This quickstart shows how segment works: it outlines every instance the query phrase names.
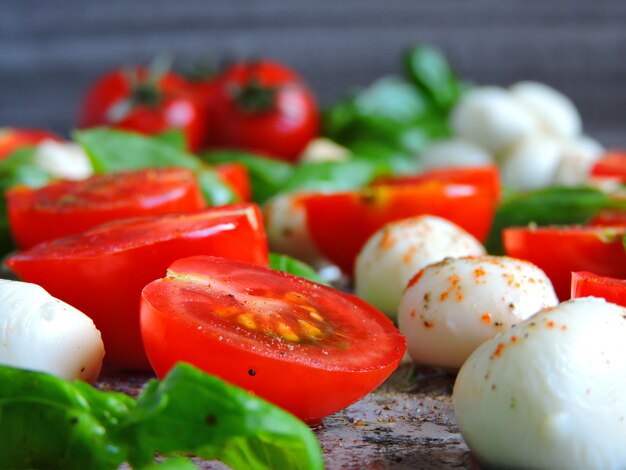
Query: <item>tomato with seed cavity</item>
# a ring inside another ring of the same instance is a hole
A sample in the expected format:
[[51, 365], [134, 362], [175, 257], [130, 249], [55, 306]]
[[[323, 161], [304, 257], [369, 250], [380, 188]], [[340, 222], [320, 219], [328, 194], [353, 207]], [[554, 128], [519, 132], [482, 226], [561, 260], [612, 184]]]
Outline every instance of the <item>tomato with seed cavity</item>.
[[268, 259], [267, 243], [258, 207], [251, 204], [238, 204], [189, 213], [119, 220], [105, 224], [79, 235], [40, 244], [31, 249], [10, 257], [6, 263], [22, 280], [41, 285], [51, 294], [77, 308], [92, 318], [97, 328], [101, 331], [106, 352], [105, 361], [114, 366], [129, 369], [141, 369], [150, 368], [141, 341], [139, 325], [139, 305], [141, 290], [150, 282], [163, 276], [171, 263], [177, 259], [200, 254], [221, 256], [266, 266]]
[[578, 271], [590, 271], [599, 275], [626, 279], [626, 251], [623, 244], [622, 238], [626, 232], [626, 227], [553, 226], [545, 227], [510, 227], [503, 231], [504, 248], [507, 255], [532, 262], [542, 269], [551, 280], [560, 301], [569, 300], [571, 292], [571, 273]]
[[347, 274], [352, 274], [356, 257], [368, 238], [385, 225], [394, 221], [415, 216], [429, 214], [444, 218], [458, 225], [483, 242], [486, 238], [494, 218], [496, 202], [493, 197], [492, 191], [481, 186], [465, 185], [435, 181], [427, 181], [422, 183], [411, 185], [385, 185], [375, 186], [357, 191], [328, 194], [316, 194], [303, 197], [309, 231], [316, 246], [326, 257], [336, 264]]
[[58, 135], [46, 130], [34, 129], [4, 128], [0, 128], [0, 160], [3, 159], [20, 148], [39, 144], [44, 141], [50, 140], [59, 142], [63, 140]]
[[233, 162], [214, 165], [214, 169], [223, 181], [229, 184], [241, 201], [250, 201], [252, 196], [252, 191], [249, 173], [246, 166], [240, 163]]
[[602, 177], [615, 178], [623, 184], [626, 184], [626, 152], [616, 151], [608, 153], [595, 163], [591, 170], [591, 175], [597, 177]]
[[590, 272], [572, 272], [571, 297], [574, 298], [591, 296], [602, 298], [610, 302], [626, 307], [626, 279], [617, 279], [604, 276], [600, 276]]
[[384, 315], [358, 298], [295, 276], [244, 263], [210, 257], [198, 256], [176, 261], [169, 267], [167, 277], [150, 283], [142, 292], [141, 327], [146, 350], [157, 375], [163, 376], [179, 361], [187, 362], [248, 390], [286, 409], [305, 421], [312, 423], [355, 402], [383, 382], [398, 365], [405, 351], [405, 339]]
[[17, 245], [22, 249], [27, 249], [39, 243], [80, 233], [103, 223], [118, 219], [198, 210], [206, 206], [194, 174], [186, 168], [164, 168], [98, 175], [79, 181], [66, 181], [56, 182], [37, 189], [20, 186], [9, 189], [6, 193], [10, 228]]

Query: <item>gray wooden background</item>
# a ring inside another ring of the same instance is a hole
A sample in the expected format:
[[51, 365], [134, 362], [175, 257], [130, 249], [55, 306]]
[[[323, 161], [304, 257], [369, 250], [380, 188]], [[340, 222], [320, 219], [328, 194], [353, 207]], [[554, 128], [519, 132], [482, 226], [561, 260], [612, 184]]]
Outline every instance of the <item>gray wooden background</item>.
[[410, 44], [423, 41], [441, 47], [462, 76], [478, 84], [508, 84], [525, 78], [548, 82], [573, 98], [581, 110], [588, 132], [609, 146], [626, 146], [626, 0], [287, 0], [0, 0], [0, 126], [36, 126], [67, 133], [74, 124], [77, 105], [87, 85], [102, 72], [119, 65], [146, 62], [163, 51], [175, 55], [181, 63], [203, 57], [220, 60], [228, 56], [269, 56], [287, 62], [303, 74], [325, 104], [355, 87], [369, 83], [378, 76], [396, 72], [401, 51]]

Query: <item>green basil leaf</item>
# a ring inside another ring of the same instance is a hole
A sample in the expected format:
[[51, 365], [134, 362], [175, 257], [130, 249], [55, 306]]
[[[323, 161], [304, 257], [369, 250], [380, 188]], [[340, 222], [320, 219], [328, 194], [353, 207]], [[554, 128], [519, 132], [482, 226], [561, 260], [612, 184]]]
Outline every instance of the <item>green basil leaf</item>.
[[374, 179], [379, 176], [392, 173], [387, 162], [378, 162], [370, 160], [350, 160], [343, 162], [330, 161], [311, 163], [306, 163], [298, 165], [291, 176], [284, 184], [280, 192], [291, 192], [304, 190], [327, 191], [340, 191], [360, 188], [367, 185]]
[[269, 265], [271, 269], [288, 273], [301, 277], [320, 284], [329, 285], [318, 273], [314, 268], [303, 262], [283, 254], [274, 253], [270, 253]]
[[139, 427], [136, 446], [132, 450], [130, 465], [141, 465], [154, 450], [164, 454], [185, 452], [208, 459], [217, 459], [236, 469], [269, 469], [273, 468], [308, 469], [322, 469], [323, 465], [320, 447], [314, 434], [305, 424], [292, 415], [269, 403], [225, 382], [204, 373], [189, 365], [181, 363], [171, 370], [165, 379], [146, 388], [137, 399], [137, 413], [146, 406], [150, 411]]
[[95, 171], [99, 173], [130, 171], [153, 167], [185, 167], [194, 171], [206, 200], [209, 205], [221, 205], [237, 201], [237, 197], [229, 186], [208, 166], [204, 164], [200, 159], [157, 138], [149, 137], [134, 133], [111, 129], [100, 128], [74, 132], [74, 140], [83, 147], [90, 159]]
[[260, 204], [279, 192], [288, 179], [292, 176], [294, 169], [293, 165], [288, 163], [255, 155], [250, 153], [237, 151], [216, 151], [203, 154], [200, 156], [205, 162], [213, 164], [220, 163], [238, 162], [246, 166], [250, 177], [252, 189], [252, 199], [256, 202]]
[[[583, 224], [587, 222], [602, 209], [613, 207], [620, 204], [601, 191], [591, 187], [552, 187], [510, 197], [501, 204], [497, 210], [492, 228], [486, 244], [488, 251], [493, 254], [499, 254], [503, 253], [501, 233], [504, 228], [511, 226], [525, 226], [532, 223], [540, 226], [551, 225]], [[626, 202], [620, 203], [626, 205]]]
[[183, 152], [187, 152], [187, 144], [185, 136], [183, 132], [179, 129], [172, 129], [153, 136], [153, 138], [162, 143], [169, 145], [178, 150]]

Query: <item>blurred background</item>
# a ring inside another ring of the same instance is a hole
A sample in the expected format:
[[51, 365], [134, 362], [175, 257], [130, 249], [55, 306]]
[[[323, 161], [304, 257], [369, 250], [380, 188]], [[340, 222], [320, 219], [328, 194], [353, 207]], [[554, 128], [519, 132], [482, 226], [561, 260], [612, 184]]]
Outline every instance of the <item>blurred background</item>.
[[626, 127], [626, 2], [619, 0], [546, 0], [344, 0], [298, 1], [276, 0], [188, 0], [177, 2], [158, 0], [61, 0], [44, 2], [33, 0], [3, 0], [0, 15], [0, 126], [48, 128], [67, 135], [76, 123], [77, 106], [88, 85], [104, 72], [118, 66], [150, 62], [157, 54], [166, 53], [175, 57], [178, 65], [188, 65], [197, 60], [223, 61], [235, 57], [272, 57], [291, 65], [305, 77], [323, 105], [334, 101], [356, 87], [367, 85], [380, 76], [399, 73], [401, 52], [417, 42], [440, 47], [461, 77], [473, 83], [508, 85], [517, 81], [531, 79], [548, 83], [572, 98], [581, 111], [586, 131], [607, 146], [626, 146], [623, 131]]

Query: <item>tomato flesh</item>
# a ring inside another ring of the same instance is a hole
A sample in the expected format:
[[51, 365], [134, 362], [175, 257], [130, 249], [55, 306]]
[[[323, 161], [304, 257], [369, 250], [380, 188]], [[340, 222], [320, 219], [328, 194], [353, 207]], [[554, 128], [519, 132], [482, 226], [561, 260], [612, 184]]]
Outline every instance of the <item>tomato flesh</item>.
[[307, 422], [314, 422], [353, 403], [382, 383], [399, 364], [405, 349], [405, 339], [384, 315], [357, 298], [294, 276], [251, 265], [230, 260], [199, 256], [177, 261], [170, 266], [167, 277], [150, 283], [142, 292], [141, 327], [147, 353], [157, 375], [164, 376], [178, 361], [185, 361], [255, 393], [286, 409]]
[[62, 140], [58, 135], [46, 130], [34, 129], [0, 128], [0, 160], [5, 158], [20, 148], [28, 146], [36, 145], [46, 140], [50, 140], [58, 142]]
[[596, 177], [615, 178], [623, 184], [626, 184], [626, 152], [615, 151], [607, 153], [602, 159], [595, 163], [591, 170], [591, 175]]
[[167, 169], [150, 169], [131, 172], [96, 175], [81, 181], [65, 181], [53, 183], [38, 189], [33, 189], [22, 186], [10, 189], [6, 194], [9, 221], [12, 234], [18, 246], [22, 249], [27, 249], [39, 243], [80, 233], [103, 223], [118, 219], [198, 210], [206, 206], [194, 175], [190, 170], [182, 168], [169, 168]]
[[590, 296], [603, 298], [610, 302], [626, 307], [626, 279], [617, 279], [604, 276], [600, 276], [589, 272], [572, 272], [571, 294], [572, 298], [585, 297]]
[[561, 301], [569, 299], [571, 292], [571, 273], [578, 271], [590, 271], [599, 275], [626, 279], [626, 252], [621, 239], [626, 232], [626, 227], [610, 227], [556, 226], [554, 227], [516, 227], [508, 228], [503, 231], [504, 248], [507, 255], [532, 262], [542, 269], [551, 280], [558, 296]]
[[163, 276], [171, 263], [180, 258], [201, 254], [222, 256], [262, 265], [268, 263], [268, 249], [259, 209], [255, 205], [241, 204], [182, 214], [173, 214], [156, 217], [126, 219], [102, 225], [82, 234], [45, 243], [9, 258], [6, 263], [22, 280], [39, 284], [54, 296], [74, 306], [92, 318], [97, 328], [101, 331], [106, 352], [105, 362], [113, 366], [129, 369], [148, 369], [149, 365], [142, 345], [139, 324], [139, 303], [141, 290], [150, 282]]
[[368, 188], [358, 191], [328, 194], [315, 194], [302, 198], [306, 208], [307, 225], [314, 243], [321, 252], [348, 274], [352, 273], [356, 257], [368, 238], [385, 225], [394, 221], [415, 216], [428, 214], [445, 218], [458, 225], [481, 241], [485, 240], [489, 232], [495, 212], [496, 201], [489, 190], [479, 186], [454, 184], [435, 181], [428, 181], [420, 184], [394, 186], [384, 185]]
[[231, 163], [227, 163], [219, 164], [214, 167], [215, 170], [222, 180], [229, 184], [241, 201], [250, 201], [252, 197], [252, 192], [251, 183], [248, 171], [245, 165], [235, 162]]

